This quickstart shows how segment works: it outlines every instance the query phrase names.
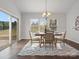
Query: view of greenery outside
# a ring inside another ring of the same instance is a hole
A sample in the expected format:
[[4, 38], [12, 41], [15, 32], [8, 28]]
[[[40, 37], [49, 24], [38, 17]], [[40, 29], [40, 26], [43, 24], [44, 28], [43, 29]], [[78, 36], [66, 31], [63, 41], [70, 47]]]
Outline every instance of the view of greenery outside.
[[[0, 34], [8, 35], [9, 33], [9, 22], [0, 21]], [[12, 22], [12, 35], [15, 36], [16, 34], [16, 21], [14, 22]]]
[[16, 25], [17, 25], [16, 21], [14, 22], [12, 22], [12, 35], [15, 36], [16, 36]]
[[46, 23], [45, 19], [32, 19], [31, 26], [31, 32], [35, 33], [40, 32], [44, 32], [45, 30], [45, 23]]
[[39, 29], [38, 25], [32, 25], [31, 28], [31, 32], [35, 33], [39, 31]]
[[9, 22], [0, 21], [0, 37], [9, 37]]
[[9, 15], [4, 12], [0, 11], [0, 38], [3, 37], [3, 38], [7, 37], [9, 40], [9, 18], [8, 20], [9, 16]]
[[0, 21], [0, 30], [5, 30], [9, 29], [9, 22]]
[[[17, 26], [16, 28], [17, 24], [17, 20], [16, 22], [17, 19], [6, 13], [2, 11], [0, 11], [0, 42], [3, 42], [0, 44], [0, 48], [6, 46], [10, 45], [9, 44], [9, 25], [10, 27], [9, 23], [10, 23], [9, 19], [11, 20], [11, 26], [12, 28], [11, 33], [12, 37], [11, 35], [11, 40], [12, 42], [11, 43], [15, 42], [16, 39], [16, 32]], [[10, 18], [8, 17], [12, 17]], [[14, 38], [15, 40], [13, 40]]]
[[12, 28], [12, 33], [11, 31], [12, 35], [12, 36], [16, 36], [16, 18], [12, 17], [12, 16], [7, 14], [4, 12], [0, 11], [0, 37], [9, 37], [9, 22], [10, 22], [8, 18], [11, 17], [11, 21], [12, 25], [11, 24]]
[[45, 25], [41, 25], [39, 26], [40, 28], [40, 32], [45, 32]]

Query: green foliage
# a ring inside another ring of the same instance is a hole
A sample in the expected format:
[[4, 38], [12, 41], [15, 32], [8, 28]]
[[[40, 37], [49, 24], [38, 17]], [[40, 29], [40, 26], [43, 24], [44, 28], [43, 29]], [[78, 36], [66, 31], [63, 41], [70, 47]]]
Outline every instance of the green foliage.
[[9, 22], [6, 22], [0, 21], [0, 26], [9, 26]]
[[4, 30], [8, 29], [9, 27], [9, 22], [0, 21], [0, 27]]
[[3, 22], [0, 21], [0, 26], [3, 26]]

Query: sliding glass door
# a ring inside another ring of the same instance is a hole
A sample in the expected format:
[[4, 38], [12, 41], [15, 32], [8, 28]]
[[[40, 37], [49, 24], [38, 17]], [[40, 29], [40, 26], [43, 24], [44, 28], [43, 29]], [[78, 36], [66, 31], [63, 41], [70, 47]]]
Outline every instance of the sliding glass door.
[[1, 11], [0, 12], [0, 49], [4, 48], [5, 46], [9, 45], [9, 18], [8, 20], [9, 16], [9, 15]]
[[[19, 24], [17, 20], [18, 19], [10, 15], [9, 14], [2, 11], [0, 11], [0, 46], [1, 48], [0, 49], [4, 46], [11, 44], [17, 41], [18, 37], [17, 39], [17, 34], [19, 38], [19, 33], [18, 35], [19, 31], [19, 27], [18, 24]], [[17, 31], [18, 29], [18, 33]]]

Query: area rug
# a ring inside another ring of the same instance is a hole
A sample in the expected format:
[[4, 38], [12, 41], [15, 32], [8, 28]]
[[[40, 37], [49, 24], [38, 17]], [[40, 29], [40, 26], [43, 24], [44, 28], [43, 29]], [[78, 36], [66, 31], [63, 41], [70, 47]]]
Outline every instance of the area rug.
[[59, 56], [79, 56], [79, 51], [72, 47], [66, 44], [65, 47], [63, 44], [59, 44], [58, 42], [57, 47], [58, 48], [52, 47], [50, 46], [52, 45], [47, 45], [46, 48], [43, 46], [40, 48], [38, 43], [33, 43], [35, 44], [31, 45], [30, 40], [18, 54], [18, 56], [52, 56], [56, 55]]

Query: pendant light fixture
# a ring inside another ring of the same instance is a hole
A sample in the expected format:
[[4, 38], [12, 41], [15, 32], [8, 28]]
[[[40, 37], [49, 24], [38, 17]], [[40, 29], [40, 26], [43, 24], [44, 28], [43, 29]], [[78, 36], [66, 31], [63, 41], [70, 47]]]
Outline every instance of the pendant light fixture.
[[51, 14], [52, 13], [48, 12], [47, 5], [47, 0], [45, 0], [45, 9], [43, 13], [42, 12], [42, 17], [47, 17], [51, 15]]

